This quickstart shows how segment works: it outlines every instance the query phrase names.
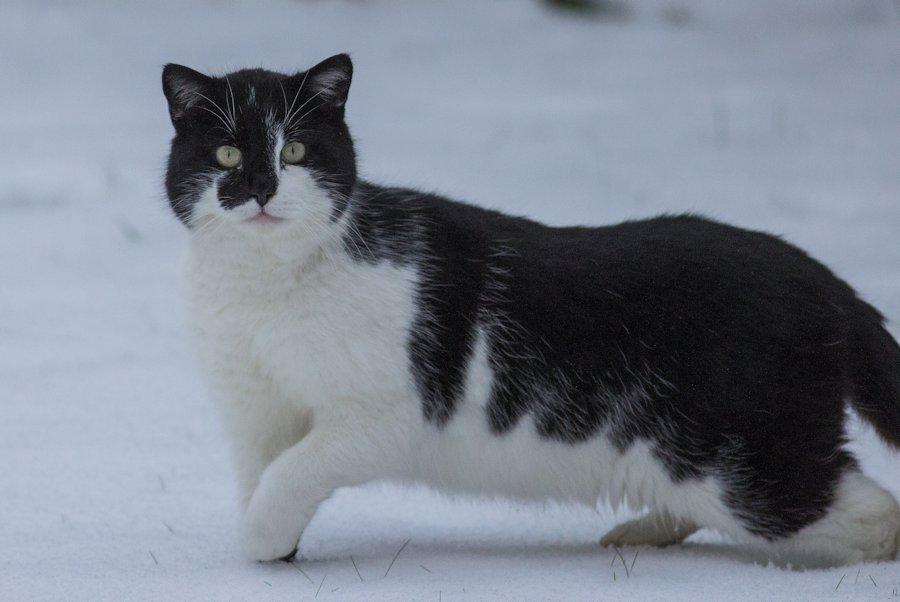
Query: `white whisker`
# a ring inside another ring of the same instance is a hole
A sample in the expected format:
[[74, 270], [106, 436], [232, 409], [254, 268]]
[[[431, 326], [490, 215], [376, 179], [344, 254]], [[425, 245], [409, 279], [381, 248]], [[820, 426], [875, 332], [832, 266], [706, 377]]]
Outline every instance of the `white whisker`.
[[304, 87], [306, 81], [309, 74], [308, 70], [304, 75], [304, 77], [291, 103], [290, 108], [286, 109], [284, 123], [287, 124], [290, 122], [289, 116], [290, 116], [293, 110], [295, 104], [300, 94]]
[[[285, 122], [289, 128], [292, 124], [297, 113], [298, 113], [307, 105], [313, 100], [325, 92], [325, 90], [321, 90], [315, 94], [308, 99], [299, 107], [294, 111], [285, 119]], [[326, 103], [321, 103], [314, 108], [318, 108]], [[303, 117], [304, 117], [310, 113], [308, 111]], [[302, 117], [297, 123], [302, 122]]]
[[231, 120], [230, 116], [222, 109], [222, 107], [206, 96], [201, 93], [193, 90], [192, 93], [202, 98], [215, 107], [218, 111], [218, 113], [207, 107], [200, 105], [198, 107], [216, 116], [223, 124], [230, 133], [234, 135], [236, 131], [235, 125]]
[[236, 105], [234, 97], [233, 90], [228, 77], [226, 75], [225, 79], [228, 89], [228, 94], [226, 97], [226, 105], [229, 111], [229, 118], [233, 127], [236, 131], [236, 118], [235, 109]]

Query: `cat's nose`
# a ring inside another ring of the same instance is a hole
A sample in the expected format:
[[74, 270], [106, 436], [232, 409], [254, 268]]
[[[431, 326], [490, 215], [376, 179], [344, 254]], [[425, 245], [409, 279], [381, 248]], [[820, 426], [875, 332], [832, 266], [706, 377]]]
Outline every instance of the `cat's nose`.
[[274, 195], [276, 190], [276, 185], [266, 179], [258, 179], [250, 183], [249, 194], [250, 199], [254, 201], [262, 208], [269, 202]]
[[265, 206], [274, 195], [270, 193], [266, 192], [261, 192], [256, 194], [251, 195], [251, 200], [255, 201], [261, 208]]

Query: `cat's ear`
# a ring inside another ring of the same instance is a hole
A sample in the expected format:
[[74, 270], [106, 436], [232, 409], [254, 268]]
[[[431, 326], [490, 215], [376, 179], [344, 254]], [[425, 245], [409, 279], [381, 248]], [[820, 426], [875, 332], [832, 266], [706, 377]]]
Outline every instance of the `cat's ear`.
[[163, 90], [168, 102], [170, 116], [173, 124], [177, 128], [182, 118], [187, 111], [211, 95], [212, 78], [187, 67], [170, 63], [164, 67], [162, 75]]
[[346, 54], [339, 54], [326, 59], [310, 69], [306, 74], [307, 84], [315, 95], [333, 108], [342, 109], [346, 102], [352, 77], [353, 67], [350, 57]]

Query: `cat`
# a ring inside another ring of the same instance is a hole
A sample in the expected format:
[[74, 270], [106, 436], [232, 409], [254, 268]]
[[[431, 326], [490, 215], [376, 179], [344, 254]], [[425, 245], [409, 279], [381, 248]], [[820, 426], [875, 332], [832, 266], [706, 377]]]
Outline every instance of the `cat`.
[[892, 495], [862, 473], [846, 444], [847, 409], [853, 407], [891, 446], [900, 447], [900, 350], [879, 313], [825, 267], [780, 238], [691, 215], [673, 215], [609, 226], [556, 228], [418, 191], [377, 186], [360, 178], [344, 112], [353, 70], [350, 58], [342, 53], [292, 76], [254, 68], [215, 78], [173, 63], [164, 67], [162, 82], [174, 131], [165, 184], [172, 211], [190, 230], [183, 266], [187, 321], [199, 360], [233, 446], [242, 512], [240, 540], [245, 556], [262, 561], [291, 558], [316, 508], [338, 488], [380, 479], [428, 483], [441, 489], [543, 499], [625, 502], [648, 513], [613, 529], [599, 543], [616, 546], [677, 544], [702, 527], [763, 547], [770, 558], [833, 565], [895, 558], [900, 544], [900, 508]]

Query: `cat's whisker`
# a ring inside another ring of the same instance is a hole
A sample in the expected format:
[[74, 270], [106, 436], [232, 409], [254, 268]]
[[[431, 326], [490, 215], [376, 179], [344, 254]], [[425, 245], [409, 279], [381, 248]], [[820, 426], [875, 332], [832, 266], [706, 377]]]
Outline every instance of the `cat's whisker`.
[[220, 229], [225, 221], [224, 218], [214, 215], [207, 215], [202, 218], [203, 222], [192, 230], [192, 234], [199, 237], [209, 237]]
[[346, 243], [352, 244], [356, 251], [356, 253], [360, 258], [364, 258], [374, 260], [377, 256], [369, 246], [367, 242], [357, 226], [353, 222], [353, 218], [349, 216], [345, 218], [343, 225], [347, 230], [339, 235], [342, 245]]
[[219, 217], [216, 228], [207, 234], [210, 237], [214, 237], [220, 234], [220, 230], [221, 231], [233, 225], [232, 221], [228, 219], [223, 217]]
[[[369, 246], [361, 232], [351, 217], [348, 214], [344, 219], [344, 226], [348, 231], [339, 235], [354, 245], [360, 257], [365, 257], [376, 258], [375, 254]], [[343, 194], [334, 190], [329, 190], [331, 195], [344, 203], [348, 212], [352, 210], [352, 206], [354, 199], [349, 195]], [[329, 179], [318, 172], [314, 175], [317, 179], [326, 181]], [[367, 255], [362, 252], [359, 243], [361, 243], [365, 248]]]
[[287, 115], [288, 113], [288, 103], [286, 93], [281, 79], [277, 80], [279, 88], [280, 88], [284, 103], [284, 114]]
[[322, 102], [310, 109], [305, 113], [297, 120], [297, 125], [301, 124], [306, 117], [316, 110], [328, 103]]
[[204, 106], [198, 105], [200, 109], [208, 112], [215, 116], [223, 123], [225, 131], [230, 134], [232, 133], [231, 125], [216, 112]]
[[226, 115], [231, 122], [232, 110], [232, 102], [231, 104], [232, 97], [230, 87], [231, 89], [229, 78], [225, 77], [227, 92], [224, 96], [225, 100], [225, 105]]
[[286, 128], [283, 130], [286, 136], [297, 137], [301, 137], [305, 134], [313, 132], [315, 130], [306, 129], [302, 129], [296, 126], [290, 128]]
[[228, 116], [219, 105], [201, 93], [194, 91], [193, 93], [201, 97], [211, 103], [218, 111], [217, 112], [198, 103], [197, 107], [215, 116], [225, 126], [226, 130], [233, 135], [235, 133], [235, 129]]
[[322, 233], [332, 244], [323, 244], [320, 249], [323, 253], [324, 257], [329, 260], [333, 267], [337, 269], [339, 264], [335, 255], [333, 247], [341, 248], [342, 238], [341, 233], [336, 231], [333, 225], [314, 214], [310, 214], [307, 218], [310, 224], [317, 228], [318, 232]]
[[285, 116], [284, 123], [289, 125], [290, 121], [290, 116], [297, 100], [305, 85], [307, 78], [309, 74], [309, 70], [307, 70], [294, 96], [290, 106], [285, 112]]
[[217, 103], [207, 96], [200, 92], [196, 90], [190, 90], [190, 94], [191, 93], [205, 100], [211, 104], [214, 108], [218, 110], [219, 114], [227, 126], [230, 122], [229, 114]]
[[[294, 119], [297, 114], [301, 111], [311, 102], [327, 91], [323, 89], [313, 95], [305, 101], [295, 110], [286, 118], [285, 123], [289, 126], [293, 125]], [[326, 103], [321, 103], [314, 108], [318, 108]], [[302, 121], [302, 117], [300, 120], [296, 120], [297, 125]], [[305, 117], [309, 112], [303, 116]]]
[[214, 222], [216, 218], [214, 216], [206, 215], [202, 217], [193, 219], [192, 224], [191, 235], [198, 238], [202, 237], [209, 228], [210, 224]]
[[220, 125], [218, 125], [213, 127], [210, 131], [220, 130], [226, 134], [227, 135], [231, 135], [231, 131], [230, 128]]
[[[228, 95], [226, 98], [226, 104], [229, 105], [229, 116], [232, 126], [236, 131], [236, 118], [235, 109], [236, 105], [233, 91], [230, 80], [226, 75], [225, 80], [227, 85], [228, 91]], [[228, 103], [228, 98], [230, 98], [230, 103]]]

